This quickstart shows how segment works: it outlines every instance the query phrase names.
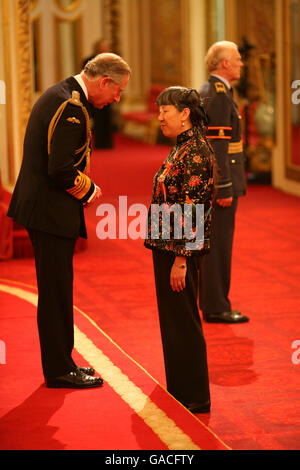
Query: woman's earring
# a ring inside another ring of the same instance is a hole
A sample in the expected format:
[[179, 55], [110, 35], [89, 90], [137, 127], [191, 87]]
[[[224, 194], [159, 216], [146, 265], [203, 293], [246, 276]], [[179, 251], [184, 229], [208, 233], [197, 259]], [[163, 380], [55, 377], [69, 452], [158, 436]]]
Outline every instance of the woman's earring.
[[185, 125], [184, 121], [183, 123], [182, 121], [182, 127], [186, 126]]

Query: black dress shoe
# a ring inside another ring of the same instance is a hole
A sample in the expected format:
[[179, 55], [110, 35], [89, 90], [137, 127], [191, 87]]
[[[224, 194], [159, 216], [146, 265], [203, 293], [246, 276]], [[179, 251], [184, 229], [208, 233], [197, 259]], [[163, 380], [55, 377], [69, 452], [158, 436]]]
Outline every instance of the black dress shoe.
[[94, 376], [95, 372], [95, 370], [93, 368], [89, 367], [78, 367], [76, 368], [85, 374], [90, 376]]
[[103, 379], [100, 377], [93, 377], [86, 374], [82, 372], [77, 368], [77, 369], [63, 376], [49, 379], [50, 378], [46, 379], [46, 386], [49, 388], [69, 388], [82, 389], [87, 388], [98, 387], [103, 385]]
[[209, 323], [244, 323], [249, 321], [249, 319], [247, 316], [243, 315], [237, 310], [231, 310], [231, 311], [214, 314], [208, 314], [204, 315], [204, 320]]
[[192, 403], [184, 406], [192, 413], [209, 413], [210, 411], [210, 406], [211, 406], [210, 402], [208, 402], [203, 404], [197, 403]]

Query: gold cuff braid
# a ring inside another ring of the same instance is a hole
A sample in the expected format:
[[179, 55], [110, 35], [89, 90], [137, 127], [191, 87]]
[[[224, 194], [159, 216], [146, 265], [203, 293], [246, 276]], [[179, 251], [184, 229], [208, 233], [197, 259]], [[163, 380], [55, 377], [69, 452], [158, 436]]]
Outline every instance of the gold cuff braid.
[[75, 178], [74, 185], [72, 188], [67, 189], [67, 192], [73, 196], [78, 199], [81, 199], [87, 194], [91, 187], [91, 182], [90, 178], [86, 175], [79, 171], [78, 172], [78, 176]]

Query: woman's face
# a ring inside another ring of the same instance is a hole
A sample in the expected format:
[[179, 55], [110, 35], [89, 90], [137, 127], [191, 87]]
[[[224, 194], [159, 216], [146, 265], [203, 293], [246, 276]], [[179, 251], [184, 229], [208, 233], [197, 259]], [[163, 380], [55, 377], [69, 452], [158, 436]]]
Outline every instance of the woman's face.
[[[161, 125], [161, 129], [163, 134], [167, 137], [172, 138], [176, 137], [185, 130], [187, 129], [186, 124], [190, 125], [187, 116], [187, 107], [183, 111], [179, 111], [174, 105], [163, 105], [159, 107], [159, 114], [158, 119]], [[185, 127], [183, 127], [182, 123], [185, 123]]]

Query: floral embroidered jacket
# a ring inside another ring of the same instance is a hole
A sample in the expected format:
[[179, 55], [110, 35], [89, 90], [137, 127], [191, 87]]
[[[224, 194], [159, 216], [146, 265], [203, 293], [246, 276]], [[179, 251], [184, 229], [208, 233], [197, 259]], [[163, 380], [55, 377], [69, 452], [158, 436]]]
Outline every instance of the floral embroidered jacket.
[[198, 127], [194, 127], [182, 133], [177, 138], [176, 144], [154, 178], [153, 194], [148, 214], [148, 222], [146, 239], [144, 244], [146, 248], [165, 250], [181, 256], [193, 256], [209, 251], [210, 224], [211, 218], [210, 213], [214, 190], [213, 171], [213, 153], [201, 131]]

